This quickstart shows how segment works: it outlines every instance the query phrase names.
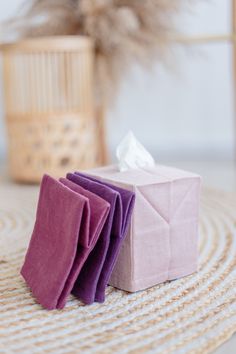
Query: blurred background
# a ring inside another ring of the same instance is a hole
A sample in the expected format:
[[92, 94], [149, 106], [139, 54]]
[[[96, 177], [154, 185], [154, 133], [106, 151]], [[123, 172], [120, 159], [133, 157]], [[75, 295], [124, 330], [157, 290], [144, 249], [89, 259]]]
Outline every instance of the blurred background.
[[[183, 45], [177, 45], [172, 48], [167, 65], [157, 63], [150, 73], [134, 65], [122, 84], [114, 103], [110, 106], [106, 116], [106, 134], [109, 152], [111, 159], [115, 160], [114, 152], [117, 145], [127, 132], [131, 129], [137, 137], [153, 155], [157, 162], [175, 165], [179, 167], [190, 169], [203, 174], [208, 185], [230, 188], [235, 188], [235, 176], [234, 167], [235, 145], [234, 78], [233, 46], [231, 41], [226, 39], [232, 31], [232, 1], [213, 0], [209, 1], [196, 1], [177, 19], [179, 28], [186, 37], [191, 38]], [[1, 165], [4, 166], [7, 159], [6, 125], [4, 119], [3, 91], [1, 86], [0, 99], [0, 155]], [[4, 20], [14, 15], [18, 7], [22, 4], [22, 0], [12, 0], [1, 3], [0, 20]], [[215, 40], [206, 40], [216, 36], [220, 38]]]
[[[87, 61], [79, 61], [80, 49], [75, 64], [72, 53], [55, 56], [46, 42], [41, 43], [42, 47], [35, 57], [25, 61], [31, 51], [22, 52], [24, 46], [19, 46], [14, 55], [6, 55], [5, 67], [1, 55], [0, 86], [0, 181], [3, 185], [15, 182], [33, 183], [39, 182], [43, 173], [47, 172], [55, 176], [62, 176], [65, 172], [85, 168], [98, 162], [102, 164], [116, 161], [115, 152], [116, 146], [131, 129], [142, 144], [151, 152], [157, 163], [172, 165], [201, 174], [205, 186], [230, 191], [236, 191], [236, 169], [235, 165], [236, 143], [235, 89], [236, 85], [236, 13], [235, 0], [189, 0], [189, 5], [175, 17], [180, 34], [170, 50], [168, 58], [165, 62], [156, 61], [152, 69], [146, 71], [134, 63], [122, 82], [114, 100], [105, 105], [104, 110], [98, 114], [96, 119], [89, 107], [92, 101], [90, 87], [90, 56], [88, 52]], [[0, 23], [16, 15], [24, 0], [1, 1], [0, 14]], [[235, 335], [230, 341], [216, 351], [217, 354], [234, 353], [236, 340]], [[0, 28], [0, 39], [6, 41], [4, 24]], [[46, 57], [40, 57], [41, 53], [46, 53]], [[7, 136], [7, 129], [10, 133], [10, 140]], [[67, 46], [63, 40], [60, 45]], [[49, 86], [45, 85], [49, 77]], [[49, 103], [53, 103], [47, 112]], [[65, 98], [70, 101], [67, 106]], [[79, 78], [76, 82], [76, 71]], [[3, 81], [3, 71], [6, 77]], [[66, 69], [69, 73], [66, 78]], [[4, 95], [7, 87], [8, 93]]]

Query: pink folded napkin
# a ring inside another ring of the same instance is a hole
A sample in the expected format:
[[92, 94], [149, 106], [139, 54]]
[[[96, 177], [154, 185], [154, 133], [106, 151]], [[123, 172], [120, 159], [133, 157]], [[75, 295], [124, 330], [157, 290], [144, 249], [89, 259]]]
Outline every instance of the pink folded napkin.
[[98, 238], [103, 227], [109, 212], [110, 205], [101, 198], [87, 191], [82, 188], [73, 190], [62, 183], [46, 175], [42, 178], [40, 193], [34, 229], [21, 272], [26, 282], [31, 289], [33, 294], [41, 305], [48, 309], [63, 308], [83, 265], [94, 246]]

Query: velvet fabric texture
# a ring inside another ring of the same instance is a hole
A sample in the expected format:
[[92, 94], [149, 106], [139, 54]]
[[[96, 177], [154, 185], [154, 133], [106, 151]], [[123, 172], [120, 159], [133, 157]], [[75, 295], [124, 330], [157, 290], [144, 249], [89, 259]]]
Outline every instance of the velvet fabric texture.
[[109, 212], [110, 206], [105, 200], [84, 189], [73, 184], [69, 185], [63, 179], [61, 183], [49, 176], [45, 175], [41, 183], [39, 200], [37, 209], [35, 225], [22, 269], [21, 273], [39, 303], [44, 307], [48, 309], [63, 308], [83, 265], [94, 246], [106, 221]]
[[88, 304], [94, 301], [103, 302], [105, 299], [105, 290], [112, 272], [116, 260], [129, 225], [134, 204], [134, 193], [129, 191], [109, 184], [103, 183], [96, 179], [81, 173], [77, 172], [74, 174], [67, 174], [67, 178], [77, 184], [78, 184], [105, 199], [111, 205], [109, 215], [96, 245], [87, 260], [80, 274], [72, 292], [84, 302]]
[[109, 282], [112, 286], [132, 292], [144, 289], [165, 281], [178, 278], [192, 273], [197, 270], [198, 258], [198, 224], [199, 202], [201, 178], [196, 174], [157, 164], [154, 168], [142, 169], [134, 169], [120, 172], [117, 166], [108, 166], [88, 171], [90, 175], [102, 181], [111, 183], [135, 192], [135, 204], [129, 232], [123, 244]]

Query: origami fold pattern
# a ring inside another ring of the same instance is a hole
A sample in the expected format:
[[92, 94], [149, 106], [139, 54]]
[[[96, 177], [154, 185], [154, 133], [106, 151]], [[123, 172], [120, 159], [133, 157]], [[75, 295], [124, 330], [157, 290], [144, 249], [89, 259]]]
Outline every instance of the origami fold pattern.
[[74, 184], [62, 183], [46, 175], [45, 175], [42, 180], [35, 224], [33, 232], [22, 269], [21, 273], [37, 300], [47, 309], [63, 308], [83, 265], [94, 246], [106, 221], [109, 211], [110, 205], [105, 200], [90, 192]]
[[109, 215], [96, 245], [87, 260], [82, 270], [72, 292], [84, 302], [88, 304], [94, 301], [103, 302], [105, 299], [105, 290], [109, 280], [117, 258], [123, 241], [127, 233], [127, 229], [130, 222], [134, 204], [134, 193], [110, 184], [103, 183], [84, 174], [77, 172], [74, 174], [67, 174], [68, 179], [89, 190], [108, 201], [111, 206]]
[[191, 274], [197, 270], [198, 248], [198, 221], [200, 184], [201, 180], [198, 175], [169, 167], [158, 165], [151, 169], [131, 170], [120, 172], [116, 166], [110, 166], [89, 171], [90, 175], [103, 181], [112, 183], [128, 190], [135, 192], [136, 198], [130, 229], [123, 243], [109, 283], [112, 286], [132, 292], [150, 287], [158, 283]]

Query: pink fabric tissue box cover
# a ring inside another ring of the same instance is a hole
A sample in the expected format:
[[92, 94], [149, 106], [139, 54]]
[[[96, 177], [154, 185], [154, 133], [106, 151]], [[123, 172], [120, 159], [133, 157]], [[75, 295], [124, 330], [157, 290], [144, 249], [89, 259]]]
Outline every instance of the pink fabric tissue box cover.
[[101, 179], [135, 192], [136, 198], [130, 229], [122, 247], [111, 277], [109, 284], [115, 287], [132, 292], [144, 289], [165, 281], [174, 279], [191, 274], [197, 270], [198, 252], [198, 227], [199, 199], [201, 179], [199, 175], [165, 166], [157, 165], [153, 169], [120, 171], [117, 166], [110, 166], [88, 171], [88, 173]]

